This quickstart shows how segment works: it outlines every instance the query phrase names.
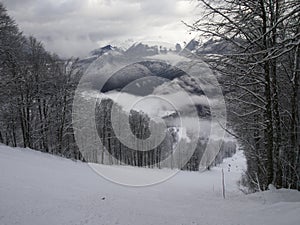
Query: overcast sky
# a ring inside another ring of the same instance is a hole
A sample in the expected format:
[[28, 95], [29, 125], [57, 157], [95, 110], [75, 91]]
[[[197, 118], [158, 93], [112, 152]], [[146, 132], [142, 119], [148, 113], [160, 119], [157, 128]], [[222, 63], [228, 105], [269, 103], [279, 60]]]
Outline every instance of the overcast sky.
[[196, 2], [191, 0], [2, 0], [9, 11], [9, 13], [16, 21], [19, 25], [20, 29], [27, 35], [33, 35], [43, 42], [47, 49], [62, 56], [86, 56], [92, 49], [109, 44], [118, 45], [135, 41], [160, 41], [174, 43], [182, 43], [193, 38], [193, 34], [189, 34], [188, 29], [181, 21], [192, 22], [196, 17], [197, 10], [195, 6]]

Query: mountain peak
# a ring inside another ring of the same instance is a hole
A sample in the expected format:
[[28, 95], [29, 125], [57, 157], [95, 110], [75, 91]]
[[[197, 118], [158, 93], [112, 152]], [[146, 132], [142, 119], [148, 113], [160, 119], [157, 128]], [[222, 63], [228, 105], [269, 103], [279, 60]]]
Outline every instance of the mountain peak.
[[111, 46], [113, 45], [106, 45], [106, 46], [93, 50], [90, 54], [90, 55], [99, 57], [103, 55], [108, 52], [113, 51], [121, 51], [116, 47]]

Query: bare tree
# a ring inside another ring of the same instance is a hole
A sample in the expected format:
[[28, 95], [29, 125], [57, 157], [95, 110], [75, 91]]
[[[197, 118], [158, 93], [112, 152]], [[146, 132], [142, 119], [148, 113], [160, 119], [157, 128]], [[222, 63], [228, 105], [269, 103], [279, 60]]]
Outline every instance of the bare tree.
[[[293, 0], [266, 0], [252, 1], [237, 0], [219, 1], [199, 0], [204, 12], [203, 17], [190, 26], [193, 30], [198, 31], [201, 36], [212, 39], [216, 42], [222, 42], [227, 48], [226, 53], [215, 55], [203, 56], [208, 64], [224, 76], [221, 77], [229, 108], [231, 125], [244, 147], [248, 163], [248, 176], [251, 184], [251, 177], [257, 176], [262, 189], [266, 189], [271, 183], [279, 187], [288, 187], [299, 188], [299, 171], [296, 173], [298, 167], [299, 137], [296, 130], [299, 125], [298, 95], [299, 91], [298, 69], [299, 61], [299, 22], [300, 2]], [[285, 104], [292, 98], [291, 108], [286, 109]], [[285, 88], [287, 84], [292, 88], [293, 94]], [[287, 120], [286, 113], [292, 115]], [[294, 54], [293, 60], [288, 59]], [[286, 137], [285, 132], [291, 133]], [[288, 98], [281, 98], [284, 94]], [[293, 143], [290, 149], [291, 138]], [[287, 76], [292, 78], [288, 81]], [[258, 186], [253, 184], [254, 189]]]

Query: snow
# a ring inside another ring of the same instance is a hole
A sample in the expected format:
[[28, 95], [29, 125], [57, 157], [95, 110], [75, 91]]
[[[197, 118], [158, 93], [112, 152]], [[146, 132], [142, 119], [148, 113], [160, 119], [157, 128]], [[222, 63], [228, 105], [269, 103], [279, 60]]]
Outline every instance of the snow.
[[187, 134], [187, 129], [184, 127], [179, 127], [177, 128], [178, 130], [178, 139], [181, 140], [181, 139], [185, 139], [188, 144], [189, 142], [190, 144], [191, 140]]
[[[237, 184], [242, 172], [245, 168], [245, 159], [240, 151], [231, 158], [225, 160], [223, 164], [204, 173], [194, 172], [181, 172], [166, 181], [156, 185], [138, 188], [119, 185], [97, 175], [87, 164], [66, 159], [55, 156], [34, 151], [29, 149], [13, 148], [1, 145], [0, 150], [0, 225], [18, 224], [31, 225], [60, 225], [112, 225], [116, 224], [123, 225], [146, 225], [150, 224], [161, 225], [272, 225], [280, 225], [299, 224], [300, 218], [300, 193], [292, 190], [276, 190], [246, 195], [239, 191]], [[103, 169], [118, 174], [127, 173], [127, 175], [133, 174], [138, 177], [153, 176], [163, 176], [169, 170], [153, 170], [144, 168], [99, 166]], [[221, 169], [224, 169], [226, 186], [226, 199], [222, 199], [221, 188]]]

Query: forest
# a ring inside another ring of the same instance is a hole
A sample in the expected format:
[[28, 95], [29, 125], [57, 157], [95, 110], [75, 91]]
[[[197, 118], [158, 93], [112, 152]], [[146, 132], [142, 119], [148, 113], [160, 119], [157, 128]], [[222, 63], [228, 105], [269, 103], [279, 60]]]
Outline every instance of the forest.
[[295, 0], [261, 0], [255, 1], [235, 0], [217, 1], [199, 0], [199, 8], [204, 8], [204, 16], [189, 27], [216, 44], [218, 54], [209, 54], [207, 47], [202, 49], [205, 54], [201, 54], [201, 47], [199, 52], [210, 66], [222, 75], [221, 81], [227, 104], [227, 112], [229, 116], [229, 123], [233, 133], [238, 139], [246, 155], [248, 168], [243, 181], [256, 191], [268, 189], [268, 185], [272, 184], [277, 187], [300, 189], [300, 160], [299, 93], [300, 57], [300, 2]]

